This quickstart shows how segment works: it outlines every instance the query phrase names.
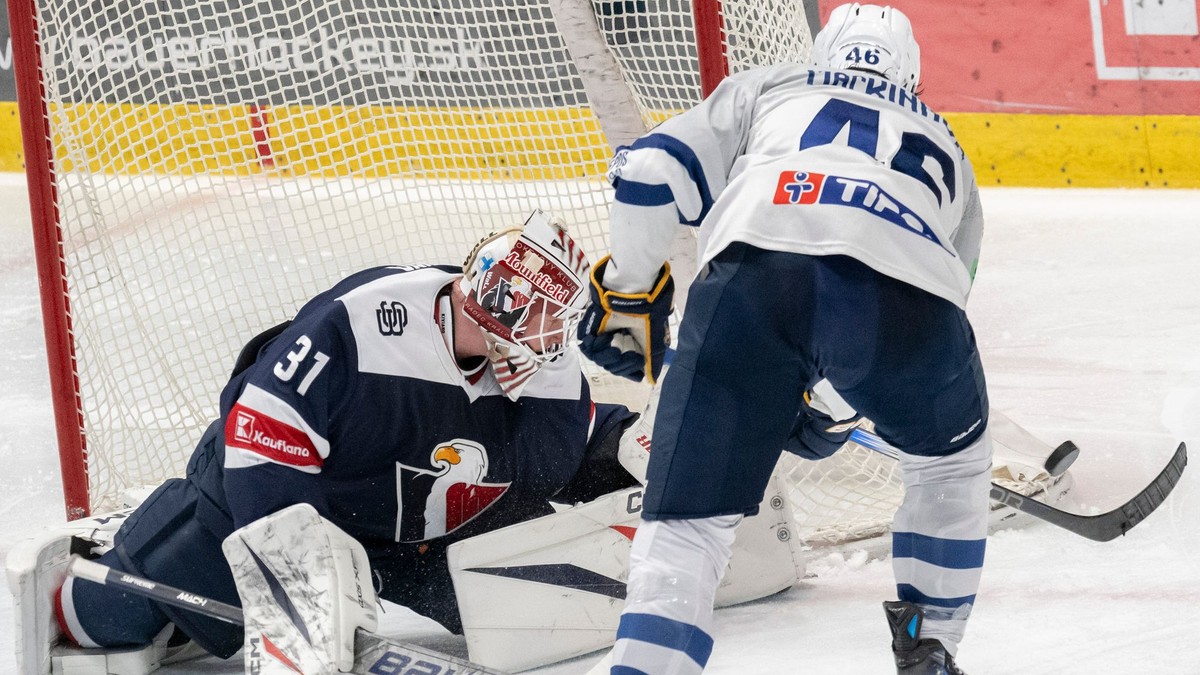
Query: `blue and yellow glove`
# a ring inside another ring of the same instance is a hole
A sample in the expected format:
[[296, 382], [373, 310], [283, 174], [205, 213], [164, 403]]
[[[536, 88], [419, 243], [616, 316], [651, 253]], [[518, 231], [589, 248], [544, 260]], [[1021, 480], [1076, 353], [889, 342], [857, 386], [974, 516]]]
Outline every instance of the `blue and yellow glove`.
[[855, 414], [847, 419], [835, 420], [823, 405], [815, 404], [811, 391], [805, 391], [800, 409], [785, 447], [787, 451], [809, 460], [820, 460], [833, 455], [848, 441], [853, 430], [866, 422], [862, 415]]
[[652, 384], [657, 382], [670, 341], [669, 320], [671, 315], [674, 286], [669, 265], [665, 263], [651, 289], [642, 293], [621, 293], [607, 289], [603, 284], [603, 274], [612, 256], [606, 256], [592, 267], [590, 288], [591, 302], [577, 328], [581, 351], [591, 360], [611, 373], [635, 381], [646, 379]]

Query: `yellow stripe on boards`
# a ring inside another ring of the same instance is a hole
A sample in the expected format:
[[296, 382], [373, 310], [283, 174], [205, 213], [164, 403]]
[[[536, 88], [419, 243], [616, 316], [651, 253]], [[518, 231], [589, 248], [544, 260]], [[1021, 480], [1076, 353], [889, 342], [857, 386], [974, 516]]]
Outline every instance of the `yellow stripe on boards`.
[[[257, 115], [249, 106], [86, 104], [59, 104], [49, 109], [56, 126], [55, 140], [60, 170], [118, 174], [245, 175], [271, 170], [283, 176], [360, 177], [408, 176], [462, 180], [553, 180], [602, 177], [610, 151], [590, 110], [582, 108], [526, 109], [468, 109], [366, 106], [356, 107], [312, 106], [268, 107]], [[20, 139], [16, 116], [0, 120], [0, 149], [6, 149], [2, 169], [21, 170], [20, 159], [6, 144]], [[273, 167], [266, 169], [262, 158], [269, 150]], [[66, 134], [76, 140], [63, 144]]]
[[[518, 181], [596, 179], [603, 175], [609, 151], [591, 111], [581, 108], [527, 109], [296, 106], [270, 107], [264, 113], [273, 168], [265, 168], [260, 158], [262, 135], [256, 135], [249, 106], [75, 104], [52, 107], [58, 129], [68, 129], [81, 140], [69, 147], [86, 149], [89, 154], [60, 160], [60, 169], [123, 174], [219, 174], [246, 175], [271, 171], [284, 176], [345, 177], [413, 176], [461, 180], [514, 180]], [[1200, 187], [1200, 116], [1037, 115], [1033, 114], [947, 113], [947, 117], [973, 163], [980, 185], [1048, 187]], [[0, 171], [23, 171], [20, 131], [15, 102], [0, 102]], [[61, 130], [55, 138], [62, 153]]]
[[1141, 187], [1200, 188], [1200, 117], [1176, 115], [1151, 116], [948, 113], [947, 118], [974, 166], [979, 184], [1034, 187]]
[[0, 172], [24, 172], [24, 157], [17, 103], [10, 101], [0, 101]]

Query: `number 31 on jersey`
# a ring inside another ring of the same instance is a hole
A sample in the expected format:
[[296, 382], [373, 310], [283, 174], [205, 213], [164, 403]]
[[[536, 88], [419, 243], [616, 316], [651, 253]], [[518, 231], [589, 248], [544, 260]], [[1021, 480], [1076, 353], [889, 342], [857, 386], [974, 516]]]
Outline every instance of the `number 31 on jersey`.
[[[312, 340], [306, 335], [302, 335], [296, 341], [295, 348], [286, 354], [283, 361], [278, 362], [275, 366], [273, 372], [282, 382], [289, 382], [296, 374], [312, 349]], [[313, 364], [309, 366], [297, 389], [298, 394], [305, 395], [311, 385], [329, 360], [329, 356], [317, 350], [312, 355]]]

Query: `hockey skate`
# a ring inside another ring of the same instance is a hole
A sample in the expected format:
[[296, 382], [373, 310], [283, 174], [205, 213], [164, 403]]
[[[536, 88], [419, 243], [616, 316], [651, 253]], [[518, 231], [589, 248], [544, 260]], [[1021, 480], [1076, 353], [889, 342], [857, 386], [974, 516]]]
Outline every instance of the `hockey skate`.
[[913, 603], [897, 601], [883, 602], [883, 604], [891, 632], [893, 636], [892, 647], [898, 675], [966, 675], [956, 664], [953, 658], [940, 641], [931, 638], [920, 639], [923, 615], [919, 607]]

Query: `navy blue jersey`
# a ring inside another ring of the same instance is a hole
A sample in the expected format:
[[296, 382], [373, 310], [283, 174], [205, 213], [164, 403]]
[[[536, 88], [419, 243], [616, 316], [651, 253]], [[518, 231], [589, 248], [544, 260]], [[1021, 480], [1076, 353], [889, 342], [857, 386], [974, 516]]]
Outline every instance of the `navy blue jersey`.
[[220, 397], [224, 429], [224, 492], [236, 527], [292, 504], [305, 501], [372, 550], [393, 542], [421, 542], [452, 533], [467, 524], [488, 522], [488, 530], [530, 516], [522, 505], [544, 504], [579, 470], [591, 430], [593, 408], [577, 355], [571, 350], [539, 369], [517, 402], [506, 399], [487, 365], [464, 372], [452, 354], [453, 335], [449, 291], [459, 271], [448, 267], [383, 267], [358, 272], [307, 303], [283, 332], [261, 348], [254, 363], [230, 381]]

